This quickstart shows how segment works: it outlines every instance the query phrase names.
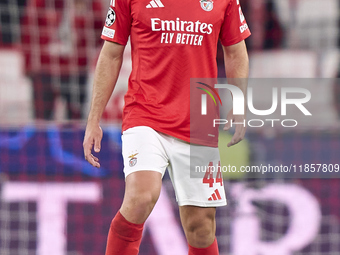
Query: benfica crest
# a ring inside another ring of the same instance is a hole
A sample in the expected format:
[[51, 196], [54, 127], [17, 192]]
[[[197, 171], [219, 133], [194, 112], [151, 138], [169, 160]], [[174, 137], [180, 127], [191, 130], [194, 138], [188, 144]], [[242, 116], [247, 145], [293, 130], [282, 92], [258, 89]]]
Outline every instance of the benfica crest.
[[213, 8], [213, 1], [211, 0], [200, 0], [200, 4], [202, 9], [206, 11], [211, 11]]
[[134, 154], [133, 154], [129, 156], [130, 160], [129, 161], [129, 166], [132, 167], [135, 165], [136, 165], [137, 161], [136, 155], [138, 155], [138, 153]]

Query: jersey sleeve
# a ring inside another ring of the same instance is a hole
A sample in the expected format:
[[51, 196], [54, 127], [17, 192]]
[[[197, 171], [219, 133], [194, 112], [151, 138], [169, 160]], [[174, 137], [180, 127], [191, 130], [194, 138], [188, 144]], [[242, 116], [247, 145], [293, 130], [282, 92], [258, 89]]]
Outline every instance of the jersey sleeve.
[[240, 5], [239, 0], [231, 0], [226, 10], [223, 23], [221, 28], [220, 35], [220, 39], [221, 43], [225, 46], [229, 46], [237, 43], [247, 38], [251, 34], [244, 16]]
[[101, 38], [108, 41], [115, 42], [122, 45], [126, 45], [130, 33], [132, 21], [130, 7], [130, 0], [111, 0], [108, 12], [106, 17], [105, 24], [103, 28]]

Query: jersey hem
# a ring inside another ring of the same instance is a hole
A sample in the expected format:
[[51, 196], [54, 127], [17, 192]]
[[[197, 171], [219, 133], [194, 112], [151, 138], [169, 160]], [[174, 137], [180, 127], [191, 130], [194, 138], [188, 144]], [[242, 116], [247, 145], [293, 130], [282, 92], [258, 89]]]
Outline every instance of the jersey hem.
[[186, 136], [182, 136], [180, 135], [176, 132], [172, 132], [168, 130], [160, 128], [155, 126], [151, 123], [143, 123], [136, 125], [124, 125], [124, 123], [123, 122], [122, 131], [123, 132], [127, 130], [127, 129], [139, 126], [146, 126], [151, 128], [158, 132], [163, 133], [167, 135], [171, 136], [188, 143], [203, 146], [205, 146], [217, 148], [218, 146], [218, 142], [211, 142], [204, 140], [192, 138]]

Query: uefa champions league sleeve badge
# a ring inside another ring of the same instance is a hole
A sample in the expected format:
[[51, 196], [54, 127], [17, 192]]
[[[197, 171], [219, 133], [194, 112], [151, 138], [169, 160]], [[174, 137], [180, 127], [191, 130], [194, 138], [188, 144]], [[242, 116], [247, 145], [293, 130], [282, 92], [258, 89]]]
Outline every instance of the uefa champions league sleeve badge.
[[202, 9], [206, 11], [211, 11], [213, 8], [213, 1], [211, 0], [200, 0], [200, 4]]
[[114, 10], [110, 7], [109, 8], [106, 19], [105, 23], [107, 27], [109, 27], [113, 25], [116, 19], [116, 14]]

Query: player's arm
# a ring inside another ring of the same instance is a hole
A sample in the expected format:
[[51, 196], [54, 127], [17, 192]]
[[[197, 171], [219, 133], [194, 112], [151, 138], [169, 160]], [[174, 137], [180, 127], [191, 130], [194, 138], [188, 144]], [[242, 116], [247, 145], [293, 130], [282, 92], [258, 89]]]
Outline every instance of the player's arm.
[[[223, 46], [225, 67], [226, 75], [228, 79], [228, 83], [235, 85], [241, 89], [245, 97], [245, 112], [247, 108], [246, 106], [247, 90], [247, 80], [249, 73], [249, 63], [248, 54], [244, 40], [236, 44], [229, 46]], [[231, 140], [228, 144], [228, 147], [238, 143], [244, 138], [246, 130], [246, 125], [236, 124], [235, 132]], [[233, 120], [234, 123], [237, 122], [243, 123], [245, 120], [245, 115], [233, 115], [232, 109], [228, 114], [228, 122], [224, 128], [224, 130], [228, 130], [230, 127], [230, 120]]]
[[123, 60], [123, 54], [125, 46], [116, 43], [105, 41], [105, 42], [100, 53], [96, 68], [95, 73], [92, 97], [90, 112], [88, 118], [83, 145], [85, 159], [95, 167], [100, 167], [99, 159], [91, 154], [94, 145], [94, 152], [99, 152], [101, 147], [102, 131], [99, 125], [101, 117], [111, 95], [115, 86]]

